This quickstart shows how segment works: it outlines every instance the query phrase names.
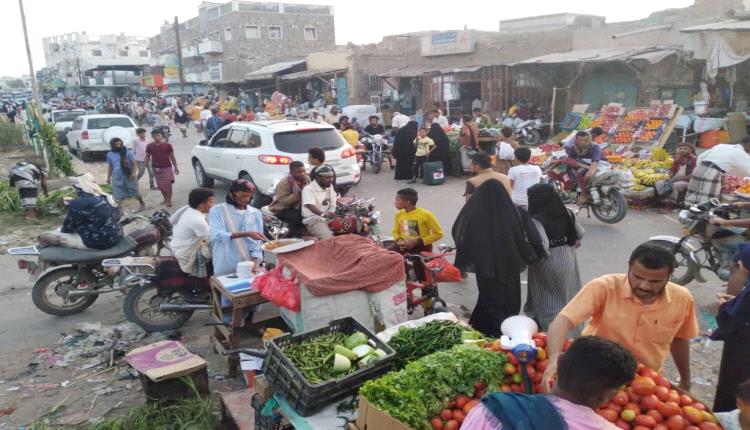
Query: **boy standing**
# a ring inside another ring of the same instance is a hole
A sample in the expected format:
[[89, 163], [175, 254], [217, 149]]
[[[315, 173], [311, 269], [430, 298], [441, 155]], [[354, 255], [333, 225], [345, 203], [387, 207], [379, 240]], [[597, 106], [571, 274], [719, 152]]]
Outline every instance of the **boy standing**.
[[396, 242], [397, 250], [403, 253], [412, 252], [432, 251], [432, 244], [443, 237], [443, 231], [434, 214], [427, 210], [416, 206], [418, 199], [418, 192], [410, 187], [398, 191], [395, 200], [395, 206], [398, 211], [395, 216], [393, 232], [393, 237]]
[[526, 209], [528, 202], [527, 190], [532, 186], [539, 183], [542, 176], [542, 172], [539, 166], [528, 164], [531, 156], [531, 152], [529, 148], [525, 147], [519, 147], [514, 150], [514, 155], [519, 165], [510, 168], [508, 173], [512, 186], [512, 199], [515, 205]]
[[427, 136], [429, 130], [425, 126], [419, 129], [419, 134], [414, 142], [416, 149], [412, 175], [413, 179], [407, 183], [409, 184], [416, 183], [416, 179], [423, 177], [423, 165], [427, 160], [430, 153], [434, 150], [436, 146], [433, 140]]

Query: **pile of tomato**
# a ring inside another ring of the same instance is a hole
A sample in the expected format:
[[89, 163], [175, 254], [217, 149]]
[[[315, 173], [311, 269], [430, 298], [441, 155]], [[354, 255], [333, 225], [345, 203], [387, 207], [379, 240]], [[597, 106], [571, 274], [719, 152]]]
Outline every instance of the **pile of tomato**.
[[466, 417], [473, 408], [479, 404], [485, 393], [485, 386], [483, 382], [477, 382], [474, 386], [474, 395], [471, 397], [462, 394], [457, 396], [454, 400], [448, 402], [438, 416], [432, 418], [431, 423], [433, 430], [458, 430]]

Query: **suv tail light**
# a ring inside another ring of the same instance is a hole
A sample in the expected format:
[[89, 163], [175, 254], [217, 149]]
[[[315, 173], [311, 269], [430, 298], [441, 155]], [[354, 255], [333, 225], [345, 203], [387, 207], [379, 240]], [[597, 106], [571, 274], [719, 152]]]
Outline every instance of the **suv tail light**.
[[356, 151], [351, 147], [349, 147], [342, 152], [341, 157], [343, 159], [349, 158], [355, 156], [356, 156]]
[[89, 134], [87, 130], [83, 130], [81, 134], [81, 139], [86, 140], [90, 139], [89, 138]]
[[290, 165], [293, 160], [289, 157], [285, 156], [267, 155], [259, 155], [259, 159], [262, 163], [274, 165]]

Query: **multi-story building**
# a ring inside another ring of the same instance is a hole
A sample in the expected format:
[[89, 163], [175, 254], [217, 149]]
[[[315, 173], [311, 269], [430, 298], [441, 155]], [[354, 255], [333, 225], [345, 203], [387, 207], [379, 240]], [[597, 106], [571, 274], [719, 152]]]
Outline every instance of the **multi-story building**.
[[144, 37], [128, 36], [124, 34], [114, 35], [89, 35], [84, 31], [43, 38], [43, 45], [47, 70], [56, 80], [65, 82], [65, 87], [71, 89], [75, 88], [86, 89], [91, 92], [113, 95], [122, 95], [139, 88], [141, 81], [141, 68], [148, 65], [150, 56], [148, 38]]
[[[186, 92], [204, 92], [207, 84], [238, 84], [245, 80], [245, 75], [274, 63], [295, 60], [302, 60], [308, 53], [335, 48], [335, 38], [333, 6], [256, 2], [234, 0], [225, 3], [204, 2], [199, 7], [198, 16], [179, 24], [179, 32], [182, 51], [183, 76], [186, 83]], [[165, 21], [159, 34], [150, 39], [150, 44], [155, 75], [163, 71], [164, 83], [174, 87], [178, 82], [176, 31], [173, 23]]]

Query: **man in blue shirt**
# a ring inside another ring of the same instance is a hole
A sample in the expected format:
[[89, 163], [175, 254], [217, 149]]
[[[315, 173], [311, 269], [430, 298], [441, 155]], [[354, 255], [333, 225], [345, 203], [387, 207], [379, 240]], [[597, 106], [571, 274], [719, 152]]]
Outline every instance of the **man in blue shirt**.
[[568, 157], [561, 162], [568, 165], [571, 178], [577, 182], [580, 192], [580, 197], [579, 204], [583, 205], [587, 203], [589, 199], [588, 192], [588, 184], [596, 172], [602, 157], [601, 149], [598, 145], [593, 143], [588, 132], [584, 131], [579, 131], [576, 135], [575, 144], [565, 149]]
[[206, 120], [206, 137], [209, 139], [223, 126], [224, 122], [221, 117], [218, 116], [218, 111], [215, 107], [211, 109], [212, 116]]

